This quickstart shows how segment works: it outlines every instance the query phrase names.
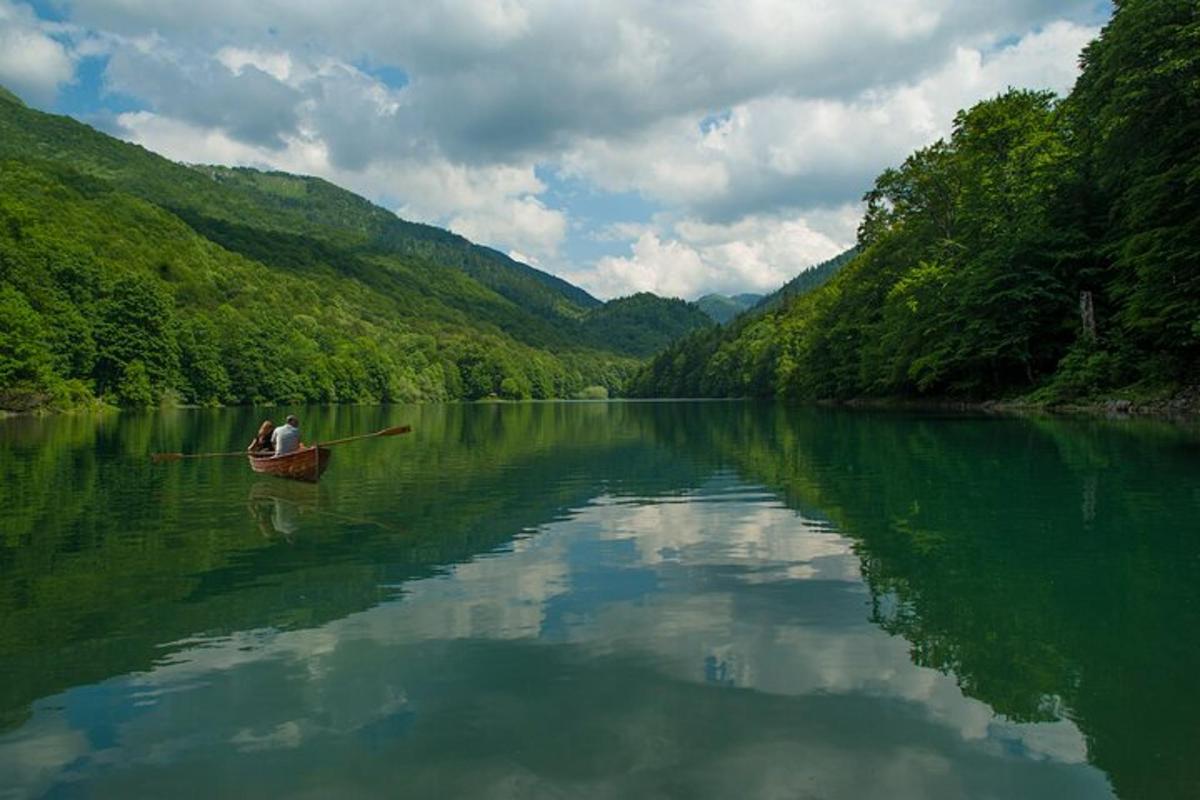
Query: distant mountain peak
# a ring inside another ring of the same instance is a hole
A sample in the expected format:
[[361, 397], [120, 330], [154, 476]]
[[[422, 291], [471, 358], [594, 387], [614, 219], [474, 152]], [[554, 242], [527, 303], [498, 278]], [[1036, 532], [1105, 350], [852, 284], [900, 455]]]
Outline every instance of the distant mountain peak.
[[751, 308], [761, 300], [763, 296], [759, 294], [745, 293], [730, 296], [717, 293], [711, 293], [700, 297], [694, 303], [711, 318], [720, 324], [725, 324], [741, 313]]

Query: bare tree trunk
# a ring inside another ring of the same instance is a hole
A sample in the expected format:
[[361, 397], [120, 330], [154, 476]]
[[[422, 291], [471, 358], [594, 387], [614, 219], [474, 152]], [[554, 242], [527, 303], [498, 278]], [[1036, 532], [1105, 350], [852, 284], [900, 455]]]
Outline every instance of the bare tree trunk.
[[1080, 309], [1083, 331], [1083, 337], [1085, 341], [1090, 343], [1095, 342], [1097, 336], [1094, 307], [1092, 293], [1089, 291], [1081, 291], [1080, 296]]

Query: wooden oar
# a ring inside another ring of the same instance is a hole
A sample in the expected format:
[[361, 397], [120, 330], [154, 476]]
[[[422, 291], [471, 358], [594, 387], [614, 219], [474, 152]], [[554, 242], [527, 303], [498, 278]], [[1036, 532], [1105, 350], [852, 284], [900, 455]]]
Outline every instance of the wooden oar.
[[394, 436], [408, 433], [412, 430], [411, 426], [406, 425], [402, 426], [397, 426], [366, 434], [358, 435], [330, 441], [321, 441], [318, 446], [326, 447], [369, 438]]
[[[236, 451], [234, 452], [189, 454], [179, 453], [156, 453], [150, 455], [153, 463], [162, 463], [194, 458], [214, 458], [240, 456], [247, 456], [249, 451]], [[368, 438], [394, 436], [411, 432], [411, 426], [396, 426], [371, 433], [365, 434], [319, 443], [319, 447], [328, 447]]]
[[171, 453], [151, 453], [151, 462], [158, 463], [170, 462], [185, 459], [208, 458], [214, 458], [238, 456], [246, 456], [249, 451], [239, 451], [220, 453], [201, 453], [197, 454]]

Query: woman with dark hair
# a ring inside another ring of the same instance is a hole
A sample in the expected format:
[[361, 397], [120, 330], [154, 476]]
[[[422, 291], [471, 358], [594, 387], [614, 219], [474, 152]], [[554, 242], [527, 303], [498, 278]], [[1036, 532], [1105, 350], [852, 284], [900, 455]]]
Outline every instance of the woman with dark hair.
[[247, 448], [247, 451], [256, 454], [271, 454], [275, 451], [272, 442], [272, 434], [276, 428], [270, 419], [263, 421], [256, 436]]

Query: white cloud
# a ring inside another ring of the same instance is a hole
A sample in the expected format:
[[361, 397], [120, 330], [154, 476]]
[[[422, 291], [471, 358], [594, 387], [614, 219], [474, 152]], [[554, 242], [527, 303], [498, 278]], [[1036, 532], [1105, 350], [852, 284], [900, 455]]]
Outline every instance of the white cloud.
[[345, 61], [395, 65], [412, 74], [414, 93], [449, 150], [512, 152], [505, 148], [540, 148], [568, 134], [633, 131], [663, 118], [727, 107], [764, 95], [850, 97], [874, 85], [913, 80], [938, 66], [961, 42], [973, 47], [1028, 31], [1057, 19], [1090, 14], [1091, 1], [966, 4], [945, 0], [905, 0], [882, 6], [874, 0], [849, 0], [835, 4], [810, 0], [718, 0], [700, 6], [663, 4], [641, 0], [587, 0], [566, 4], [544, 0], [429, 0], [398, 4], [389, 0], [314, 1], [301, 6], [281, 0], [245, 4], [226, 0], [203, 3], [132, 3], [127, 0], [93, 0], [72, 10], [79, 22], [136, 36], [157, 30], [173, 42], [210, 53], [220, 48], [277, 49], [312, 52], [318, 41], [325, 54]]
[[72, 80], [75, 67], [74, 58], [65, 46], [49, 35], [29, 7], [0, 0], [0, 84], [6, 85], [30, 102], [47, 103], [52, 101], [60, 86]]
[[215, 58], [227, 67], [233, 74], [240, 74], [247, 65], [251, 65], [283, 82], [287, 82], [292, 75], [293, 69], [292, 59], [288, 53], [230, 47], [225, 47], [215, 53]]
[[602, 258], [592, 269], [575, 271], [571, 277], [599, 297], [611, 297], [639, 290], [691, 299], [711, 291], [730, 293], [773, 291], [798, 273], [847, 249], [853, 242], [853, 228], [857, 221], [857, 206], [848, 206], [835, 210], [824, 210], [814, 216], [824, 230], [814, 227], [813, 220], [803, 217], [779, 217], [751, 216], [729, 224], [708, 223], [692, 218], [675, 223], [668, 231], [643, 230], [633, 242], [629, 256]]
[[[19, 736], [8, 736], [0, 752], [0, 786], [5, 787], [5, 796], [26, 797], [42, 796], [50, 789], [55, 777], [80, 758], [87, 755], [91, 747], [86, 735], [70, 726], [66, 719], [40, 716], [21, 727]], [[21, 787], [26, 791], [12, 790], [12, 787]]]
[[564, 211], [548, 207], [538, 196], [546, 189], [535, 173], [533, 164], [473, 166], [453, 163], [439, 155], [374, 165], [355, 176], [342, 174], [348, 185], [359, 186], [369, 196], [393, 196], [403, 198], [396, 211], [401, 217], [442, 225], [472, 240], [504, 251], [515, 249], [542, 263], [555, 263], [569, 227], [569, 217]]
[[650, 131], [628, 140], [592, 137], [580, 140], [562, 156], [567, 173], [614, 191], [637, 191], [670, 207], [711, 219], [736, 219], [746, 214], [779, 213], [780, 208], [807, 209], [856, 201], [884, 167], [901, 162], [910, 152], [948, 134], [956, 110], [1015, 86], [1067, 91], [1075, 78], [1078, 51], [1096, 33], [1095, 29], [1063, 22], [1047, 28], [993, 54], [970, 48], [958, 48], [949, 61], [917, 82], [869, 89], [850, 99], [798, 97], [775, 93], [750, 99], [703, 128], [692, 115], [662, 121]]
[[480, 212], [459, 214], [447, 222], [449, 229], [474, 241], [501, 243], [514, 246], [534, 254], [531, 258], [539, 264], [557, 257], [559, 246], [566, 234], [567, 220], [563, 212], [549, 208], [535, 197], [505, 197], [502, 202]]
[[682, 297], [691, 293], [695, 288], [712, 275], [697, 250], [677, 241], [662, 241], [656, 233], [648, 232], [641, 235], [633, 245], [631, 257], [606, 257], [601, 259], [591, 273], [573, 276], [578, 283], [599, 296], [607, 298], [632, 292], [650, 292], [671, 297]]
[[[125, 119], [132, 136], [171, 157], [267, 166], [319, 174], [399, 209], [407, 217], [443, 225], [505, 251], [523, 252], [552, 270], [580, 276], [603, 295], [646, 289], [674, 294], [771, 289], [853, 238], [846, 214], [882, 169], [947, 132], [955, 111], [1010, 85], [1067, 89], [1074, 78], [1079, 49], [1096, 31], [1092, 1], [1015, 0], [1004, 4], [903, 0], [882, 6], [872, 0], [718, 0], [698, 6], [631, 0], [588, 0], [567, 4], [543, 0], [437, 0], [399, 5], [382, 0], [177, 3], [95, 0], [70, 6], [69, 39], [78, 51], [110, 53], [106, 85], [146, 104], [148, 116]], [[580, 229], [537, 177], [535, 166], [603, 191], [637, 193], [663, 211], [658, 220], [638, 219], [629, 254], [586, 264], [564, 262], [573, 237], [603, 239], [619, 212]], [[50, 90], [69, 75], [71, 53], [39, 32], [43, 58], [0, 56], [0, 80], [14, 61]], [[699, 223], [721, 226], [718, 241], [693, 241]], [[24, 6], [0, 5], [26, 22], [37, 22]]]
[[207, 163], [280, 169], [301, 174], [319, 174], [329, 166], [327, 150], [322, 142], [295, 136], [289, 137], [282, 149], [270, 149], [241, 141], [219, 128], [202, 127], [174, 118], [146, 111], [119, 114], [116, 121], [123, 129], [126, 139], [185, 163]]
[[884, 167], [898, 163], [911, 151], [949, 134], [955, 111], [1016, 85], [1066, 92], [1077, 74], [1076, 55], [1096, 30], [1063, 21], [991, 54], [960, 47], [950, 62], [917, 83], [870, 90], [849, 101], [771, 95], [738, 106], [703, 128], [688, 117], [665, 121], [651, 135], [628, 142], [600, 139], [585, 139], [564, 155], [565, 172], [613, 191], [638, 191], [685, 216], [680, 223], [636, 232], [629, 256], [603, 258], [589, 270], [577, 270], [572, 277], [601, 297], [643, 290], [691, 298], [707, 292], [771, 291], [806, 268], [851, 246], [858, 217], [857, 199]]

